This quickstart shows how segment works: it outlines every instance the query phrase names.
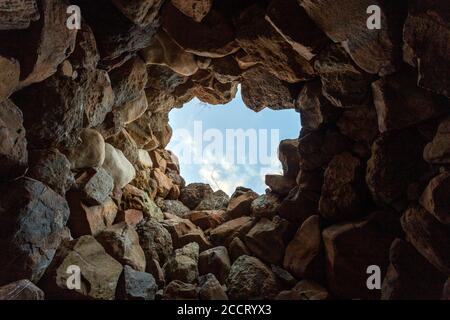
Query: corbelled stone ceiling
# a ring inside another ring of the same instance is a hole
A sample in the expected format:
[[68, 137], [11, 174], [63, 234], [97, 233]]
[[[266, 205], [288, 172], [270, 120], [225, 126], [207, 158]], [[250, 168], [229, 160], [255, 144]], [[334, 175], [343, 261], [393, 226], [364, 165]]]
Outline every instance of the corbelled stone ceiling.
[[[450, 13], [447, 1], [431, 0], [89, 0], [0, 0], [0, 299], [304, 299], [449, 299], [450, 244]], [[242, 185], [231, 196], [200, 183], [185, 185], [176, 155], [165, 149], [172, 135], [167, 113], [196, 97], [207, 104], [226, 104], [234, 98], [241, 84], [243, 101], [249, 109], [295, 109], [300, 113], [302, 128], [298, 138], [282, 141], [278, 151], [284, 174], [266, 176], [267, 193], [260, 195]]]

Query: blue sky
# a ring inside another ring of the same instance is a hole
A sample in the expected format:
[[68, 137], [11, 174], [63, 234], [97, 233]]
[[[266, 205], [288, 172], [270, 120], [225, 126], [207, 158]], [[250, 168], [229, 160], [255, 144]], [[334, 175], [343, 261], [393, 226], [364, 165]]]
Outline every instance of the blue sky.
[[[228, 104], [215, 106], [205, 104], [196, 99], [184, 105], [183, 109], [174, 109], [169, 113], [170, 124], [174, 131], [173, 137], [167, 149], [174, 151], [180, 161], [181, 173], [187, 183], [198, 182], [209, 183], [214, 190], [222, 189], [230, 195], [237, 186], [249, 187], [261, 194], [265, 192], [264, 176], [268, 173], [282, 173], [281, 165], [276, 154], [280, 140], [298, 138], [300, 129], [300, 115], [294, 110], [288, 110], [274, 111], [267, 108], [257, 114], [245, 106], [241, 98], [240, 89], [235, 99]], [[237, 140], [233, 138], [232, 134], [243, 134], [248, 134], [245, 147], [239, 149]], [[239, 132], [234, 129], [244, 129]]]

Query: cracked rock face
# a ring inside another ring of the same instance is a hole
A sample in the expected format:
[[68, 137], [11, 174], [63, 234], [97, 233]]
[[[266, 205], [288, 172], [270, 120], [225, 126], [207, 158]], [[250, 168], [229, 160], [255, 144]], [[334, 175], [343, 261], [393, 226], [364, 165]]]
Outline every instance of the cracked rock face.
[[[394, 1], [380, 0], [73, 0], [69, 3], [81, 7], [81, 29], [66, 28], [68, 0], [11, 0], [0, 3], [0, 268], [0, 299], [117, 299], [130, 300], [179, 299], [285, 299], [306, 300], [345, 299], [437, 299], [448, 296], [450, 269], [450, 121], [449, 82], [450, 62], [450, 16], [445, 1], [429, 0]], [[261, 195], [241, 185], [231, 196], [202, 182], [186, 184], [177, 155], [166, 149], [172, 136], [168, 113], [195, 98], [212, 105], [226, 104], [236, 96], [240, 85], [244, 104], [253, 111], [295, 109], [302, 127], [298, 136], [280, 142], [278, 156], [283, 171], [265, 175], [266, 192]], [[367, 266], [379, 266], [381, 290], [367, 289]], [[67, 267], [75, 265], [81, 269], [81, 288], [69, 291]], [[380, 7], [381, 29], [367, 28], [368, 6]]]

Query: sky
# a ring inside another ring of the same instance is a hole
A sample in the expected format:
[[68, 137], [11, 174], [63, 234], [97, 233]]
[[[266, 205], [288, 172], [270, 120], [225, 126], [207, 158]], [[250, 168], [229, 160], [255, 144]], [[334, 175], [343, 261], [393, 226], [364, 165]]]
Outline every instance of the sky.
[[195, 98], [181, 109], [173, 109], [169, 115], [169, 122], [174, 131], [173, 137], [167, 148], [173, 151], [179, 157], [181, 173], [187, 184], [195, 182], [209, 183], [214, 190], [222, 190], [231, 195], [238, 186], [248, 187], [262, 195], [267, 187], [264, 182], [265, 174], [282, 174], [282, 169], [277, 154], [278, 146], [281, 140], [298, 138], [300, 129], [300, 115], [294, 110], [284, 110], [274, 111], [267, 108], [257, 113], [246, 107], [243, 102], [239, 91], [234, 100], [226, 105], [208, 105]]

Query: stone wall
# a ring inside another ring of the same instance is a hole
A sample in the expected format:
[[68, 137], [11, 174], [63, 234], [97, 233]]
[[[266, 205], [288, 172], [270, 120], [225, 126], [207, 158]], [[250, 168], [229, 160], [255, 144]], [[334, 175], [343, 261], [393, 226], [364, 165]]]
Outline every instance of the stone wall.
[[[447, 298], [450, 269], [450, 18], [445, 1], [429, 0], [394, 1], [374, 0], [95, 0], [17, 0], [0, 2], [0, 253], [0, 299], [152, 299], [434, 299]], [[284, 174], [266, 176], [267, 192], [262, 195], [240, 186], [231, 197], [204, 184], [185, 185], [176, 155], [165, 149], [172, 136], [167, 114], [195, 97], [208, 104], [225, 104], [233, 99], [241, 83], [243, 100], [250, 109], [296, 109], [301, 115], [302, 129], [298, 139], [282, 141], [278, 152]], [[367, 8], [373, 4], [381, 8], [381, 30], [367, 28]], [[81, 30], [67, 28], [68, 6], [81, 8]], [[81, 283], [73, 280], [79, 270]]]

